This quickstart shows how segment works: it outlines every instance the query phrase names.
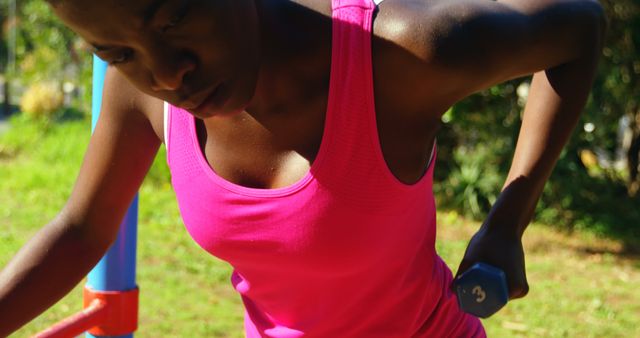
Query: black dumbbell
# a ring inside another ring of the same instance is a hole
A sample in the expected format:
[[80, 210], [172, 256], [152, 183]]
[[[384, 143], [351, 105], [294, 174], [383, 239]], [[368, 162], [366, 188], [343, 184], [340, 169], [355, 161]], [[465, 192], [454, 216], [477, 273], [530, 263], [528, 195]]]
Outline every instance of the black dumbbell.
[[478, 317], [486, 318], [492, 315], [502, 308], [508, 301], [508, 290], [505, 273], [502, 270], [484, 263], [477, 263], [458, 277], [454, 282], [454, 287], [456, 291], [459, 306], [464, 311]]

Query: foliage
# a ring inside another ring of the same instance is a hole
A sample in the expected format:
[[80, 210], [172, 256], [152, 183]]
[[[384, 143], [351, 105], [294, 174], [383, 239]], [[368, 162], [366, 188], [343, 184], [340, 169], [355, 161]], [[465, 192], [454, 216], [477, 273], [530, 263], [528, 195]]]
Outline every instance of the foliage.
[[478, 145], [472, 149], [465, 147], [459, 147], [454, 150], [453, 159], [460, 165], [453, 169], [443, 184], [439, 184], [436, 191], [440, 194], [445, 196], [443, 207], [455, 208], [456, 207], [461, 207], [466, 215], [476, 218], [481, 218], [484, 213], [495, 201], [500, 191], [501, 178], [496, 163], [491, 162], [494, 158], [491, 149], [488, 145]]
[[21, 111], [29, 117], [34, 119], [47, 121], [53, 118], [55, 113], [59, 111], [62, 107], [63, 101], [63, 95], [59, 84], [53, 83], [36, 83], [29, 87], [29, 88], [23, 95], [20, 104]]
[[[640, 92], [640, 3], [635, 0], [608, 0], [603, 2], [609, 18], [609, 29], [605, 46], [598, 79], [593, 89], [593, 102], [588, 106], [586, 116], [598, 126], [594, 132], [592, 138], [583, 138], [584, 143], [590, 143], [585, 147], [594, 148], [594, 143], [603, 148], [614, 158], [616, 154], [615, 141], [622, 142], [623, 146], [621, 150], [623, 155], [627, 157], [626, 180], [629, 193], [634, 196], [640, 190], [640, 176], [638, 176], [640, 149]], [[618, 123], [621, 119], [625, 119], [628, 123], [621, 141], [616, 135]]]
[[436, 171], [437, 183], [433, 189], [439, 197], [443, 206], [460, 209], [464, 214], [480, 219], [486, 214], [497, 197], [509, 167], [521, 121], [520, 114], [523, 101], [517, 96], [518, 88], [527, 88], [529, 79], [518, 79], [483, 91], [460, 102], [451, 109], [443, 118], [443, 126], [438, 142], [438, 157], [443, 168]]
[[[0, 57], [0, 61], [6, 77], [10, 82], [14, 92], [12, 96], [19, 96], [23, 88], [27, 88], [36, 83], [47, 82], [70, 83], [77, 89], [67, 94], [71, 98], [66, 101], [66, 105], [71, 105], [77, 109], [88, 112], [90, 107], [91, 77], [91, 54], [77, 36], [60, 22], [53, 14], [46, 2], [41, 0], [22, 0], [17, 2], [17, 18], [14, 25], [17, 37], [15, 46], [9, 46], [8, 37], [9, 30], [5, 30], [5, 34], [0, 42], [0, 52], [5, 49]], [[0, 0], [3, 8], [0, 12], [0, 23], [10, 22], [9, 14], [6, 9], [10, 0]], [[16, 67], [12, 69], [8, 67], [7, 51], [10, 48], [15, 48]]]
[[75, 56], [72, 44], [75, 39], [75, 35], [53, 16], [45, 1], [25, 1], [20, 4], [19, 9], [18, 37], [16, 55], [19, 65], [20, 77], [28, 83], [37, 81], [48, 80], [62, 76], [66, 67], [73, 63]]
[[[637, 174], [637, 158], [640, 151], [640, 103], [638, 99], [640, 66], [640, 2], [629, 0], [602, 0], [609, 19], [609, 28], [599, 69], [592, 92], [581, 120], [561, 156], [555, 170], [546, 186], [537, 209], [537, 219], [565, 229], [587, 228], [598, 233], [623, 238], [630, 247], [640, 248], [640, 199], [634, 196], [634, 184], [640, 184]], [[520, 116], [524, 102], [519, 92], [526, 91], [529, 78], [510, 81], [483, 91], [459, 103], [444, 116], [442, 132], [438, 139], [440, 167], [436, 174], [441, 184], [434, 187], [443, 205], [457, 208], [479, 219], [488, 212], [492, 200], [501, 184], [496, 184], [496, 177], [506, 178], [521, 122]], [[630, 163], [625, 167], [619, 163]], [[492, 184], [496, 189], [489, 189]]]
[[617, 178], [604, 175], [592, 176], [575, 157], [574, 153], [566, 152], [560, 159], [552, 176], [550, 183], [545, 186], [543, 197], [537, 208], [538, 220], [545, 223], [557, 225], [570, 229], [587, 229], [599, 235], [614, 237], [622, 240], [626, 246], [626, 250], [640, 252], [640, 208], [640, 196], [627, 197], [625, 183]]

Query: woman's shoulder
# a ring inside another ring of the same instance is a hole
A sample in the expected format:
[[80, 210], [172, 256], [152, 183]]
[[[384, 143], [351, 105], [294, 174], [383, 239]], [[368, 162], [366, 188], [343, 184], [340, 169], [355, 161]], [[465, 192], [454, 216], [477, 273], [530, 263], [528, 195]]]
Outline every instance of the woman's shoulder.
[[164, 141], [164, 120], [163, 116], [164, 112], [164, 102], [160, 99], [145, 93], [136, 88], [133, 84], [114, 67], [108, 67], [106, 75], [103, 96], [103, 107], [108, 106], [108, 113], [125, 120], [132, 114], [141, 114], [148, 120], [159, 140]]
[[480, 58], [486, 55], [498, 53], [520, 45], [523, 40], [516, 37], [520, 34], [525, 34], [523, 27], [527, 14], [516, 8], [515, 4], [523, 0], [490, 1], [484, 0], [427, 0], [423, 1], [401, 0], [385, 0], [380, 5], [374, 23], [374, 39], [384, 41], [398, 53], [403, 53], [413, 58], [412, 67], [428, 67], [434, 72], [448, 72], [465, 69], [467, 75], [469, 70], [478, 69]]
[[604, 16], [601, 5], [595, 0], [501, 0], [497, 1], [477, 0], [385, 0], [380, 5], [374, 24], [374, 48], [377, 40], [380, 68], [388, 67], [391, 74], [407, 73], [405, 81], [395, 83], [406, 83], [408, 88], [425, 88], [427, 96], [446, 97], [452, 103], [473, 93], [498, 83], [552, 67], [577, 57], [596, 36]]
[[[373, 25], [372, 42], [374, 73], [374, 82], [383, 96], [388, 93], [393, 106], [402, 105], [401, 111], [422, 114], [427, 101], [433, 109], [433, 114], [437, 115], [445, 111], [455, 101], [447, 95], [458, 83], [452, 76], [456, 68], [443, 61], [452, 57], [465, 58], [469, 56], [455, 51], [466, 44], [460, 33], [452, 34], [452, 27], [463, 25], [463, 15], [453, 9], [474, 1], [444, 0], [426, 0], [422, 1], [402, 0], [384, 0], [378, 6]], [[459, 29], [463, 34], [465, 29]]]

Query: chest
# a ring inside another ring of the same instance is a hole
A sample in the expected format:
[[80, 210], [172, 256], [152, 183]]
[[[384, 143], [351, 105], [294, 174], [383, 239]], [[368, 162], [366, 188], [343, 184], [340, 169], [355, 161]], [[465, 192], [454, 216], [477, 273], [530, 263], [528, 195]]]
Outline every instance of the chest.
[[[261, 121], [247, 113], [231, 118], [215, 121], [206, 121], [196, 120], [195, 126], [201, 154], [214, 172], [229, 182], [246, 187], [264, 189], [272, 189], [290, 186], [304, 177], [314, 163], [322, 143], [326, 120], [327, 94], [320, 93], [314, 98], [286, 112], [282, 112], [275, 118], [265, 121]], [[377, 132], [378, 141], [386, 164], [391, 173], [402, 182], [413, 183], [420, 179], [429, 163], [438, 124], [420, 124], [410, 120], [399, 118], [401, 114], [394, 110], [398, 105], [393, 103], [393, 99], [380, 94], [376, 103], [380, 108], [376, 109]]]
[[[316, 189], [303, 190], [292, 198], [247, 199], [234, 194], [227, 194], [196, 178], [184, 182], [176, 181], [177, 185], [190, 184], [189, 193], [185, 193], [180, 189], [176, 189], [179, 205], [189, 207], [183, 209], [182, 216], [189, 234], [202, 248], [237, 267], [250, 267], [258, 272], [270, 272], [313, 271], [317, 273], [338, 274], [367, 266], [373, 268], [382, 261], [394, 257], [406, 257], [400, 260], [403, 265], [422, 248], [432, 247], [435, 236], [435, 216], [432, 197], [425, 193], [413, 194], [398, 194], [381, 196], [367, 195], [362, 198], [371, 198], [376, 208], [360, 208], [350, 200], [336, 195], [328, 190]], [[230, 207], [242, 204], [243, 208]]]
[[[201, 154], [211, 170], [224, 179], [238, 185], [252, 188], [271, 189], [288, 186], [300, 180], [309, 171], [317, 156], [323, 141], [329, 96], [332, 55], [332, 34], [326, 34], [315, 42], [318, 56], [309, 62], [310, 66], [319, 69], [315, 81], [284, 81], [280, 91], [291, 97], [285, 105], [277, 105], [258, 114], [244, 112], [232, 117], [196, 120], [195, 129]], [[437, 103], [437, 91], [426, 88], [424, 78], [429, 73], [423, 65], [416, 65], [415, 59], [407, 55], [396, 46], [374, 36], [371, 49], [376, 130], [373, 137], [379, 146], [389, 171], [399, 180], [406, 183], [414, 183], [422, 177], [430, 159], [436, 132], [439, 126], [439, 118], [448, 107]], [[328, 32], [332, 29], [330, 24], [321, 28]], [[377, 20], [376, 25], [385, 26], [384, 22]]]

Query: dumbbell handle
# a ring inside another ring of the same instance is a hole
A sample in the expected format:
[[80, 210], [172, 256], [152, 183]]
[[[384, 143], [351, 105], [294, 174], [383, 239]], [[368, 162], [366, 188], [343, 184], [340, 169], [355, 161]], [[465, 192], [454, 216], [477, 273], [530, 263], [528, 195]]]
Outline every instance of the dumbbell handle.
[[458, 302], [462, 310], [478, 317], [485, 318], [490, 316], [502, 308], [508, 302], [508, 289], [504, 272], [500, 269], [485, 263], [477, 263], [458, 277], [454, 282], [454, 286], [458, 298]]

